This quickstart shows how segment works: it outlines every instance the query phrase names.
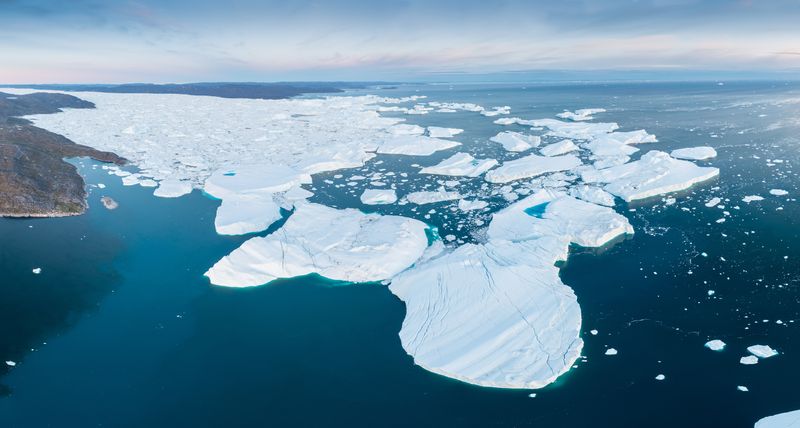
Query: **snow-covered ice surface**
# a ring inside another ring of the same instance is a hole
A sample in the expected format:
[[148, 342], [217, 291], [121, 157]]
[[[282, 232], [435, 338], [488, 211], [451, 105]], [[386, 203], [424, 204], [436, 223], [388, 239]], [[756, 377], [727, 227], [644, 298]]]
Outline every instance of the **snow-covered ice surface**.
[[[601, 109], [583, 109], [556, 119], [492, 118], [511, 113], [507, 107], [486, 108], [472, 103], [423, 103], [419, 97], [396, 99], [368, 96], [281, 100], [232, 100], [193, 96], [191, 109], [186, 109], [186, 96], [77, 93], [97, 105], [97, 110], [67, 110], [61, 114], [32, 116], [36, 124], [80, 143], [121, 154], [140, 169], [134, 172], [114, 167], [105, 168], [131, 185], [153, 186], [159, 196], [176, 196], [197, 187], [221, 201], [215, 222], [219, 234], [241, 234], [262, 231], [285, 216], [286, 222], [267, 236], [251, 238], [208, 270], [207, 275], [213, 284], [235, 287], [257, 286], [277, 279], [312, 274], [349, 282], [389, 281], [389, 289], [405, 302], [407, 311], [400, 334], [402, 345], [419, 365], [437, 373], [479, 385], [508, 388], [537, 388], [547, 385], [576, 364], [582, 349], [580, 308], [573, 290], [561, 282], [556, 262], [566, 260], [570, 246], [600, 247], [634, 231], [627, 219], [613, 209], [615, 194], [626, 201], [678, 191], [719, 173], [653, 150], [630, 162], [640, 149], [634, 145], [658, 141], [644, 130], [620, 132], [618, 123], [589, 122]], [[475, 145], [450, 139], [457, 135], [472, 136], [460, 128], [419, 125], [380, 115], [435, 115], [455, 112], [474, 115], [475, 119], [497, 124], [494, 137], [482, 137]], [[379, 211], [413, 207], [405, 217], [334, 208], [305, 200], [337, 188], [351, 196], [353, 203], [384, 204]], [[434, 215], [449, 219], [444, 240], [430, 240], [426, 224], [409, 216], [427, 219]], [[530, 127], [526, 132], [500, 132], [500, 126]], [[401, 158], [412, 159], [411, 169], [395, 169]], [[517, 154], [541, 146], [537, 154]]]
[[422, 222], [408, 218], [375, 214], [366, 214], [354, 209], [340, 210], [313, 203], [300, 203], [284, 225], [276, 232], [265, 237], [252, 238], [230, 254], [219, 261], [206, 273], [212, 284], [233, 287], [245, 287], [261, 285], [279, 278], [287, 278], [315, 273], [330, 279], [354, 282], [368, 282], [389, 279], [410, 266], [421, 256], [427, 247], [426, 225]]
[[685, 148], [673, 150], [670, 154], [673, 157], [678, 159], [695, 160], [704, 160], [713, 158], [717, 156], [717, 152], [714, 148], [706, 146], [699, 147]]
[[704, 346], [709, 349], [713, 351], [721, 351], [725, 348], [726, 344], [722, 340], [716, 339], [715, 339], [706, 343]]
[[756, 422], [754, 428], [796, 428], [800, 427], [800, 409], [763, 418]]
[[772, 357], [778, 355], [778, 352], [773, 349], [767, 345], [752, 345], [747, 348], [748, 352], [758, 357], [763, 359]]

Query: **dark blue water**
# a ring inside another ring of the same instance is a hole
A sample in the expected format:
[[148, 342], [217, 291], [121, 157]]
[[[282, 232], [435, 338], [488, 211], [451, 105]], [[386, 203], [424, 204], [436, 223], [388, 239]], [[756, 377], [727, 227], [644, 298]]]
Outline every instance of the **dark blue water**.
[[[106, 183], [107, 189], [91, 188], [89, 211], [83, 217], [0, 221], [0, 359], [17, 361], [0, 379], [7, 396], [0, 398], [0, 427], [174, 426], [482, 426], [747, 427], [766, 415], [800, 408], [800, 356], [800, 208], [795, 198], [800, 189], [796, 166], [800, 160], [800, 87], [782, 83], [692, 84], [617, 84], [613, 85], [406, 87], [385, 94], [425, 93], [433, 100], [512, 106], [514, 117], [549, 117], [565, 108], [604, 107], [611, 110], [597, 120], [620, 122], [623, 130], [645, 128], [661, 140], [642, 150], [707, 145], [716, 147], [720, 156], [708, 163], [721, 168], [721, 178], [678, 195], [674, 204], [658, 199], [617, 207], [637, 229], [633, 237], [601, 250], [576, 249], [561, 271], [563, 281], [575, 289], [583, 312], [587, 361], [529, 399], [527, 391], [508, 391], [475, 387], [426, 372], [404, 353], [397, 336], [405, 308], [383, 285], [337, 285], [317, 277], [297, 278], [247, 290], [212, 287], [201, 274], [248, 237], [216, 236], [212, 222], [217, 203], [196, 192], [179, 200], [153, 198], [150, 189], [124, 186], [88, 161], [80, 162], [88, 184]], [[467, 112], [408, 118], [412, 123], [461, 127], [466, 150], [476, 156], [511, 156], [484, 140], [501, 129], [477, 114]], [[359, 188], [336, 187], [357, 170], [337, 180], [334, 173], [315, 177], [316, 202], [358, 207]], [[471, 238], [449, 210], [390, 206], [379, 210], [418, 217], [465, 241]], [[363, 171], [404, 171], [417, 162], [431, 164], [453, 153], [444, 152], [427, 159], [381, 156]], [[738, 364], [747, 345], [766, 343], [782, 353], [753, 367]], [[718, 337], [729, 344], [724, 352], [709, 352], [702, 344]], [[98, 201], [105, 194], [119, 201], [120, 208], [108, 212]], [[728, 198], [723, 210], [702, 205], [713, 196]], [[740, 198], [756, 193], [767, 199], [746, 205]], [[786, 189], [789, 196], [768, 196], [770, 188]], [[412, 177], [397, 187], [423, 185]], [[607, 346], [619, 350], [617, 357], [604, 356]], [[750, 392], [737, 392], [736, 385], [748, 386]], [[495, 199], [493, 209], [507, 202]]]

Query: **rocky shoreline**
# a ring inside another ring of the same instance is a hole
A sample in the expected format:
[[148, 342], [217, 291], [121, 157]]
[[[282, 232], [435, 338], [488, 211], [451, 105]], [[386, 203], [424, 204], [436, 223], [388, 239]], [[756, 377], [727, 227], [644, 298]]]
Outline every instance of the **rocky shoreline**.
[[25, 115], [61, 112], [61, 108], [94, 108], [93, 104], [70, 95], [51, 93], [38, 93], [16, 96], [0, 93], [0, 217], [59, 217], [83, 214], [87, 208], [85, 183], [74, 165], [67, 162], [63, 158], [87, 157], [100, 161], [122, 165], [127, 161], [113, 153], [100, 151], [77, 144], [64, 137], [34, 126], [29, 121], [18, 118]]

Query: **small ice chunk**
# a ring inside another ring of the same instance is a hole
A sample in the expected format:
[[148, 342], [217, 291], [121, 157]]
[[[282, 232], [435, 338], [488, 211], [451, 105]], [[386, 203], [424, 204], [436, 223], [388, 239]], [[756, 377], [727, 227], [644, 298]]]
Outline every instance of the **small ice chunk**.
[[462, 211], [466, 212], [485, 208], [489, 205], [486, 201], [478, 200], [471, 200], [461, 199], [458, 204], [458, 208]]
[[656, 380], [661, 381], [665, 380], [666, 376], [664, 374], [660, 374], [655, 377]]
[[361, 202], [367, 205], [374, 205], [391, 204], [397, 201], [397, 196], [394, 190], [390, 189], [365, 189], [360, 198]]
[[429, 136], [435, 138], [450, 138], [456, 135], [460, 134], [464, 131], [463, 129], [431, 126], [427, 128]]
[[41, 273], [42, 271], [42, 269], [37, 267], [37, 268], [32, 269], [32, 273], [37, 275]]
[[612, 356], [617, 355], [618, 353], [618, 351], [614, 348], [609, 348], [605, 351], [605, 355]]
[[5, 361], [5, 363], [7, 366], [12, 367], [16, 366], [16, 362], [14, 361], [9, 360]]
[[537, 146], [541, 143], [541, 138], [538, 136], [528, 135], [516, 132], [509, 131], [505, 131], [499, 133], [493, 137], [490, 138], [490, 141], [501, 144], [505, 150], [513, 152], [521, 152]]
[[743, 202], [748, 203], [756, 201], [760, 201], [764, 199], [764, 198], [758, 195], [749, 195], [742, 198], [742, 200]]
[[737, 385], [737, 390], [743, 392], [749, 392], [749, 389], [745, 386], [740, 386], [742, 385], [738, 386]]
[[789, 192], [785, 190], [779, 189], [772, 189], [768, 192], [772, 195], [777, 196], [784, 196], [788, 194]]
[[399, 135], [397, 136], [390, 136], [380, 143], [377, 149], [377, 153], [384, 154], [410, 155], [419, 156], [428, 156], [438, 151], [449, 149], [460, 145], [461, 143], [449, 140], [420, 135]]
[[717, 197], [713, 197], [713, 198], [706, 202], [705, 205], [705, 206], [710, 208], [714, 207], [720, 203], [722, 201], [721, 198]]
[[772, 357], [778, 355], [777, 351], [766, 345], [754, 345], [747, 348], [748, 352], [758, 357], [763, 359]]
[[725, 348], [726, 344], [726, 343], [721, 340], [717, 339], [713, 339], [715, 340], [708, 341], [704, 346], [709, 349], [713, 351], [721, 351]]
[[674, 150], [669, 154], [673, 157], [678, 159], [693, 160], [704, 160], [716, 157], [717, 153], [715, 149], [711, 147], [705, 146], [699, 146], [701, 147], [683, 148]]
[[594, 329], [590, 331], [590, 334], [595, 336], [599, 333], [598, 330]]
[[407, 195], [406, 198], [409, 202], [419, 205], [455, 200], [461, 198], [461, 195], [457, 192], [452, 192], [446, 191], [441, 187], [438, 191], [425, 191], [413, 192]]
[[751, 356], [740, 357], [740, 364], [747, 365], [754, 365], [758, 363], [758, 359], [756, 356], [751, 355]]

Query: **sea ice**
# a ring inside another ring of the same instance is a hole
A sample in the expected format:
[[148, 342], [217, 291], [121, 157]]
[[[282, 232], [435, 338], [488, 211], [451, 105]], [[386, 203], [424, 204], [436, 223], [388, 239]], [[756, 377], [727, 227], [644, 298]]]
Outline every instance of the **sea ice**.
[[747, 203], [764, 200], [764, 198], [758, 195], [749, 195], [742, 198], [743, 203], [744, 202]]
[[537, 147], [541, 142], [541, 138], [538, 136], [528, 135], [510, 131], [505, 131], [499, 133], [493, 137], [490, 138], [490, 141], [501, 144], [505, 150], [513, 152], [520, 152], [525, 151], [533, 147]]
[[685, 148], [673, 150], [670, 154], [674, 158], [690, 160], [704, 160], [716, 157], [717, 153], [715, 149], [711, 147], [705, 146], [699, 147]]
[[618, 351], [614, 348], [610, 348], [605, 351], [605, 355], [612, 356], [618, 355]]
[[763, 359], [772, 357], [778, 355], [778, 352], [773, 349], [769, 346], [765, 345], [754, 345], [747, 348], [748, 352], [758, 357]]
[[252, 238], [216, 263], [206, 274], [212, 284], [234, 287], [244, 287], [262, 285], [279, 278], [288, 278], [314, 273], [330, 279], [354, 282], [368, 282], [389, 279], [410, 266], [422, 255], [427, 246], [426, 225], [419, 221], [402, 217], [367, 214], [355, 209], [340, 210], [312, 203], [298, 203], [294, 211], [281, 229], [265, 237]]
[[705, 205], [707, 207], [711, 208], [716, 206], [721, 202], [722, 202], [721, 198], [717, 197], [713, 197], [713, 198], [706, 202]]
[[740, 357], [740, 364], [745, 365], [754, 365], [758, 363], [758, 359], [756, 356], [751, 355], [751, 356]]
[[674, 159], [666, 153], [659, 151], [650, 151], [642, 156], [639, 160], [625, 164], [601, 170], [584, 170], [581, 175], [584, 182], [591, 183], [607, 183], [604, 188], [608, 192], [620, 197], [626, 201], [630, 201], [687, 189], [692, 185], [718, 176], [720, 170], [710, 167], [700, 167], [688, 161]]
[[592, 115], [599, 113], [607, 112], [602, 108], [587, 108], [574, 111], [576, 112], [565, 111], [556, 115], [558, 117], [564, 119], [568, 119], [574, 121], [584, 121], [593, 119]]
[[539, 149], [540, 154], [551, 157], [565, 154], [579, 149], [571, 140], [565, 139], [558, 142], [551, 144]]
[[784, 196], [788, 194], [789, 192], [785, 190], [779, 189], [772, 189], [768, 192], [772, 195], [777, 196]]
[[614, 196], [598, 187], [586, 185], [577, 185], [569, 189], [569, 194], [574, 197], [585, 201], [604, 206], [613, 207], [615, 204]]
[[399, 135], [397, 136], [389, 136], [378, 146], [377, 153], [384, 154], [392, 154], [422, 156], [428, 156], [438, 151], [449, 149], [462, 144], [454, 141], [420, 135]]
[[423, 191], [413, 192], [407, 195], [406, 198], [409, 202], [419, 205], [455, 200], [460, 199], [461, 195], [457, 192], [452, 192], [446, 191], [442, 188], [436, 191]]
[[517, 180], [534, 177], [545, 173], [563, 171], [572, 169], [582, 164], [579, 158], [574, 155], [567, 155], [552, 157], [546, 157], [532, 154], [524, 157], [503, 163], [500, 167], [488, 172], [485, 177], [486, 181], [493, 183], [506, 183]]
[[431, 126], [427, 128], [429, 136], [435, 138], [450, 138], [456, 135], [460, 134], [464, 131], [463, 129], [455, 128], [439, 127]]
[[704, 345], [707, 348], [713, 351], [721, 351], [725, 348], [726, 344], [721, 340], [716, 339], [708, 342]]
[[33, 270], [32, 268], [32, 273], [37, 275], [41, 273], [42, 271], [42, 269], [40, 268], [34, 268]]
[[536, 119], [525, 123], [535, 127], [545, 127], [550, 130], [546, 135], [564, 138], [580, 140], [589, 140], [595, 137], [613, 132], [620, 127], [615, 123], [598, 123], [576, 122], [566, 122], [554, 119]]
[[397, 196], [394, 190], [390, 189], [365, 189], [360, 198], [361, 202], [367, 205], [376, 205], [391, 204], [397, 201]]
[[193, 188], [192, 184], [188, 181], [167, 179], [159, 182], [159, 187], [155, 189], [153, 194], [158, 197], [167, 198], [176, 198], [192, 192]]
[[476, 159], [468, 153], [457, 153], [452, 156], [433, 166], [422, 168], [419, 173], [426, 174], [430, 174], [454, 176], [459, 176], [476, 177], [482, 174], [497, 165], [499, 163], [494, 159]]
[[458, 205], [459, 210], [466, 212], [469, 211], [478, 210], [486, 208], [489, 204], [485, 201], [479, 200], [472, 200], [460, 199]]
[[800, 424], [800, 410], [792, 411], [763, 418], [756, 422], [754, 428], [797, 428]]

